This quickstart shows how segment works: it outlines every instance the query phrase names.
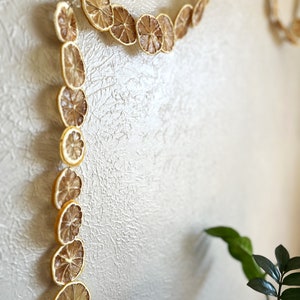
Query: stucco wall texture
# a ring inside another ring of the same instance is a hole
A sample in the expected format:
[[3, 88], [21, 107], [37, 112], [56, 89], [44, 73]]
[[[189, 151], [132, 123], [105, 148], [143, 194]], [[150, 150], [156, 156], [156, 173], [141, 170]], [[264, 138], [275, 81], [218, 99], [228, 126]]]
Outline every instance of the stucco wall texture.
[[[77, 169], [85, 181], [80, 201], [84, 211], [84, 222], [80, 236], [86, 242], [86, 266], [80, 279], [87, 284], [95, 300], [228, 300], [237, 299], [250, 300], [265, 299], [248, 288], [239, 265], [229, 257], [223, 242], [206, 237], [202, 229], [222, 224], [235, 227], [242, 233], [252, 238], [256, 253], [272, 257], [274, 248], [282, 242], [293, 255], [300, 255], [299, 225], [300, 137], [300, 49], [287, 44], [278, 45], [272, 36], [261, 0], [211, 0], [200, 27], [189, 30], [188, 35], [177, 43], [174, 51], [167, 55], [147, 56], [136, 47], [126, 48], [116, 43], [106, 34], [101, 34], [92, 29], [80, 10], [76, 9], [80, 31], [79, 44], [85, 58], [87, 73], [86, 91], [89, 104], [89, 113], [83, 129], [88, 151], [83, 164]], [[57, 247], [53, 229], [57, 212], [51, 204], [51, 189], [60, 164], [58, 146], [63, 127], [56, 108], [56, 96], [62, 83], [59, 61], [59, 43], [55, 36], [52, 21], [55, 1], [33, 0], [0, 0], [0, 87], [1, 103], [0, 132], [1, 140], [0, 163], [0, 299], [53, 299], [58, 290], [51, 282], [49, 267], [51, 256]], [[184, 2], [179, 0], [145, 1], [119, 0], [137, 17], [144, 13], [169, 12], [173, 18]], [[289, 1], [281, 1], [285, 7]]]

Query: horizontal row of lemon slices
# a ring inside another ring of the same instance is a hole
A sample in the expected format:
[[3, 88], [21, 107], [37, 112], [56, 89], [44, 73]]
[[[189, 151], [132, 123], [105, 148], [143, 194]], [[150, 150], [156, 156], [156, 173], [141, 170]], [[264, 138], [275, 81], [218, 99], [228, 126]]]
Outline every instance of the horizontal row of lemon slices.
[[53, 188], [53, 204], [58, 209], [58, 213], [55, 228], [56, 239], [60, 246], [53, 256], [51, 264], [52, 276], [55, 283], [63, 287], [54, 300], [91, 300], [90, 293], [85, 285], [81, 282], [75, 281], [83, 270], [85, 254], [83, 243], [78, 237], [83, 217], [81, 205], [75, 200], [81, 195], [82, 183], [82, 179], [72, 167], [78, 166], [83, 161], [86, 150], [86, 145], [80, 128], [83, 124], [88, 110], [87, 98], [82, 88], [85, 82], [86, 76], [84, 62], [80, 50], [76, 44], [78, 33], [77, 21], [73, 10], [67, 2], [58, 2], [54, 16], [54, 23], [58, 39], [63, 43], [61, 49], [61, 59], [62, 73], [65, 84], [61, 89], [57, 99], [58, 109], [63, 123], [66, 127], [62, 134], [60, 142], [60, 154], [62, 161], [67, 167], [60, 171], [55, 181]]
[[[190, 26], [195, 26], [199, 24], [202, 18], [208, 0], [198, 0], [194, 6], [187, 4], [182, 7], [176, 17], [174, 23], [168, 15], [164, 14], [160, 14], [156, 17], [149, 14], [144, 14], [136, 21], [125, 7], [118, 5], [112, 5], [110, 0], [81, 0], [83, 10], [90, 24], [96, 29], [100, 31], [109, 31], [112, 37], [124, 45], [132, 45], [138, 42], [142, 50], [148, 54], [152, 55], [161, 51], [167, 53], [171, 52], [177, 40], [185, 36]], [[58, 7], [57, 14], [61, 17], [56, 24], [57, 37], [63, 42], [76, 40], [78, 30], [76, 21], [73, 10], [65, 2], [61, 2]]]

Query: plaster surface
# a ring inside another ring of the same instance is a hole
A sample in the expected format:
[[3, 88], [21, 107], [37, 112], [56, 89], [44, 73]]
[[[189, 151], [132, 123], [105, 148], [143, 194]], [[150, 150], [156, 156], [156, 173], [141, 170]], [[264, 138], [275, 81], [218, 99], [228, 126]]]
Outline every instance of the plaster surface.
[[[88, 150], [84, 163], [78, 169], [84, 180], [84, 190], [79, 200], [84, 209], [84, 222], [81, 233], [86, 249], [86, 267], [80, 279], [85, 282], [96, 300], [200, 300], [265, 299], [247, 287], [239, 265], [229, 257], [222, 242], [205, 236], [202, 229], [222, 224], [236, 227], [242, 233], [252, 238], [256, 252], [271, 257], [276, 246], [282, 242], [295, 256], [300, 253], [299, 228], [300, 132], [300, 62], [299, 49], [289, 45], [279, 45], [272, 37], [264, 11], [264, 0], [211, 0], [200, 27], [190, 30], [185, 38], [177, 43], [174, 52], [150, 57], [140, 52], [137, 47], [123, 48], [107, 35], [94, 31], [82, 15], [81, 10], [76, 10], [80, 27], [79, 45], [85, 58], [87, 73], [86, 91], [89, 104], [89, 114], [83, 128]], [[1, 149], [0, 154], [0, 212], [0, 299], [53, 299], [58, 289], [50, 282], [49, 261], [56, 248], [53, 229], [57, 212], [51, 204], [51, 188], [60, 165], [58, 146], [63, 127], [56, 109], [56, 96], [62, 84], [59, 62], [59, 47], [52, 24], [55, 1], [37, 0], [0, 0], [0, 39], [1, 43], [0, 72], [1, 117], [0, 122]], [[120, 0], [136, 17], [144, 13], [168, 12], [174, 17], [184, 1], [140, 1]]]

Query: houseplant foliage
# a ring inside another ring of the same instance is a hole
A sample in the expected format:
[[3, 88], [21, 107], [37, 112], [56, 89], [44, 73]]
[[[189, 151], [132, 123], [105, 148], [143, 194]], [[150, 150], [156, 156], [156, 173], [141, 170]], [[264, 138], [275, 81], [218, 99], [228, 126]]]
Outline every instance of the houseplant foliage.
[[[249, 281], [248, 281], [247, 285], [256, 291], [266, 295], [274, 297], [278, 300], [300, 300], [300, 257], [290, 257], [289, 253], [284, 246], [280, 245], [275, 249], [276, 264], [272, 263], [272, 261], [261, 255], [257, 255], [253, 254], [253, 249], [251, 241], [248, 237], [242, 237], [235, 229], [228, 227], [221, 226], [210, 228], [205, 230], [206, 233], [212, 236], [221, 238], [227, 244], [230, 255], [241, 263], [245, 275]], [[273, 284], [265, 278], [268, 276], [275, 282]]]

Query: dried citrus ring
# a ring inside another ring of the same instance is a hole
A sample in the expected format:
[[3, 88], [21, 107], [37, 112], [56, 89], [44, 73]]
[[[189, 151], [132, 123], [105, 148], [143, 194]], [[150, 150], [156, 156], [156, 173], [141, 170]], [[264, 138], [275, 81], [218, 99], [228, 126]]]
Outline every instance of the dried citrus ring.
[[84, 157], [85, 151], [85, 143], [83, 139], [82, 133], [79, 128], [77, 128], [72, 126], [65, 129], [62, 135], [60, 143], [60, 153], [62, 161], [66, 164], [70, 166], [75, 166], [79, 165], [82, 161]]
[[192, 25], [195, 26], [199, 24], [202, 18], [203, 14], [206, 4], [205, 0], [198, 0], [198, 1], [195, 5], [193, 10], [192, 19]]
[[62, 206], [69, 201], [75, 199], [80, 195], [82, 186], [82, 182], [81, 178], [77, 175], [77, 173], [69, 168], [65, 168], [60, 172], [55, 181], [55, 183], [53, 189], [53, 200], [54, 204], [57, 209], [61, 209]]
[[58, 106], [61, 117], [63, 122], [66, 127], [71, 126], [75, 126], [80, 127], [84, 120], [85, 116], [87, 112], [87, 105], [86, 96], [84, 92], [80, 89], [74, 90], [68, 87], [64, 86], [60, 91], [58, 98]]
[[139, 44], [143, 51], [149, 54], [155, 54], [161, 50], [162, 46], [163, 39], [163, 35], [162, 30], [158, 21], [154, 16], [146, 14], [147, 15], [142, 15], [138, 20], [136, 24], [136, 28]]
[[131, 45], [135, 43], [137, 39], [136, 28], [135, 20], [134, 19], [124, 7], [118, 5], [114, 5], [113, 7], [114, 23], [112, 27], [110, 28], [110, 32], [113, 37], [120, 42], [125, 45]]
[[157, 16], [157, 19], [161, 27], [163, 35], [163, 39], [162, 50], [163, 52], [168, 53], [173, 49], [175, 42], [174, 29], [172, 21], [168, 15], [164, 14], [161, 14]]
[[79, 282], [73, 282], [69, 283], [64, 287], [63, 288], [56, 297], [55, 300], [90, 300], [91, 298], [90, 294], [87, 288], [83, 283]]
[[85, 14], [88, 20], [92, 26], [98, 30], [103, 31], [107, 31], [111, 27], [112, 27], [114, 22], [113, 13], [112, 7], [110, 3], [110, 0], [82, 0], [82, 7]]
[[66, 83], [69, 87], [74, 89], [79, 88], [84, 84], [85, 80], [85, 69], [81, 53], [75, 43], [71, 42], [68, 42], [62, 45], [61, 54], [62, 67], [63, 77]]
[[179, 12], [175, 20], [174, 26], [174, 30], [176, 39], [180, 39], [185, 36], [191, 23], [192, 18], [193, 8], [190, 4], [187, 4], [183, 6]]
[[64, 245], [71, 242], [75, 239], [79, 232], [80, 227], [82, 223], [82, 212], [81, 208], [76, 202], [71, 200], [65, 204], [59, 213], [56, 224], [56, 228], [57, 238], [59, 242], [63, 245]]
[[61, 42], [74, 41], [77, 39], [78, 34], [78, 30], [76, 18], [73, 10], [71, 6], [66, 2], [59, 2], [57, 5], [56, 10], [54, 16], [54, 22], [56, 33], [58, 38]]
[[51, 264], [52, 272], [52, 276], [55, 283], [59, 285], [64, 285], [76, 279], [80, 274], [83, 268], [84, 254], [84, 250], [82, 242], [79, 240], [74, 240], [73, 242], [59, 248], [52, 258], [52, 266]]

